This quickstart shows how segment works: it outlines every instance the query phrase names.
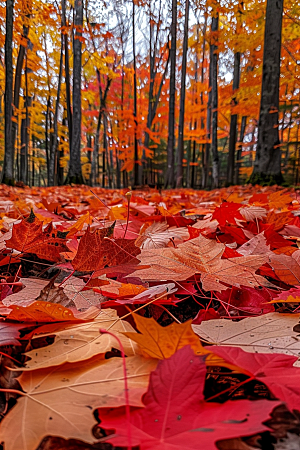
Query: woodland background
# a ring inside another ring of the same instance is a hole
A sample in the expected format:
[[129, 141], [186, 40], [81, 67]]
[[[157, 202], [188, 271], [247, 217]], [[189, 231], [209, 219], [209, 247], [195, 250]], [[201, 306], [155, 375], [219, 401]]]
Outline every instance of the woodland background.
[[296, 0], [237, 0], [127, 0], [73, 0], [9, 0], [0, 3], [0, 158], [3, 163], [2, 181], [7, 184], [21, 183], [38, 186], [57, 185], [72, 182], [112, 188], [147, 185], [151, 186], [208, 188], [243, 183], [249, 179], [253, 182], [297, 185], [299, 181], [299, 126], [300, 6]]

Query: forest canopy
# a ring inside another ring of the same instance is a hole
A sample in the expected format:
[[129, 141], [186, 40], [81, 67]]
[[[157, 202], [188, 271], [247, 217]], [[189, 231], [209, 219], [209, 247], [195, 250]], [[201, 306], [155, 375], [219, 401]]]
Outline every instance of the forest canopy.
[[299, 183], [299, 90], [300, 6], [296, 0], [244, 0], [155, 0], [83, 0], [9, 0], [0, 3], [0, 41], [1, 45], [0, 84], [0, 159], [2, 163], [2, 182], [9, 184], [20, 182], [27, 185], [51, 186], [69, 183], [96, 185], [112, 188], [147, 185], [151, 186], [208, 188], [247, 182], [291, 185]]

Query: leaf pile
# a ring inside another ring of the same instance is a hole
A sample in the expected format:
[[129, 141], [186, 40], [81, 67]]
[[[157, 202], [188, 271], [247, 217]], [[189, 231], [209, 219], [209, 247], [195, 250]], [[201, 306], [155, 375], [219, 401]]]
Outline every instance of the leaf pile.
[[[130, 192], [74, 187], [39, 189], [1, 187], [0, 214], [0, 322], [1, 365], [0, 438], [4, 450], [42, 450], [59, 441], [57, 448], [71, 448], [140, 449], [201, 449], [232, 448], [249, 450], [254, 441], [257, 448], [263, 448], [262, 440], [269, 436], [270, 443], [296, 432], [300, 400], [299, 378], [300, 374], [299, 312], [300, 294], [300, 206], [295, 191], [286, 189], [238, 187], [209, 192], [187, 190]], [[289, 413], [295, 428], [288, 427], [285, 418]]]

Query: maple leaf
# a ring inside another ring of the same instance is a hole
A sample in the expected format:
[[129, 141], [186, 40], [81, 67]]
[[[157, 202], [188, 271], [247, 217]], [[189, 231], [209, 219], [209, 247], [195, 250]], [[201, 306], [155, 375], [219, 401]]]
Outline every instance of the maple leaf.
[[256, 254], [254, 255], [263, 254], [268, 254], [271, 252], [269, 246], [267, 246], [267, 241], [264, 232], [258, 234], [242, 245], [238, 248], [238, 252], [242, 255], [246, 256]]
[[299, 303], [300, 301], [300, 286], [296, 286], [287, 291], [284, 291], [278, 294], [270, 303], [295, 303]]
[[[229, 401], [223, 404], [204, 402], [203, 397], [203, 390], [206, 372], [204, 357], [195, 356], [190, 347], [183, 347], [170, 358], [159, 363], [155, 371], [151, 374], [148, 391], [143, 398], [145, 408], [132, 412], [130, 416], [130, 424], [128, 424], [122, 410], [105, 411], [99, 410], [102, 428], [116, 431], [112, 437], [107, 436], [107, 441], [117, 446], [139, 445], [141, 450], [159, 449], [163, 450], [180, 449], [199, 450], [199, 445], [207, 450], [216, 450], [215, 442], [219, 440], [254, 434], [267, 430], [262, 422], [268, 419], [269, 414], [278, 403], [265, 400], [251, 402], [247, 400]], [[128, 430], [130, 426], [131, 443], [128, 442]]]
[[[52, 435], [82, 440], [93, 443], [95, 439], [92, 434], [92, 427], [96, 424], [93, 414], [93, 409], [100, 406], [115, 407], [125, 404], [123, 363], [121, 357], [102, 361], [98, 356], [86, 361], [82, 361], [75, 364], [66, 364], [53, 368], [24, 372], [18, 380], [24, 392], [14, 407], [1, 423], [1, 440], [5, 442], [5, 450], [30, 449], [35, 449], [45, 436]], [[135, 406], [141, 406], [141, 398], [147, 388], [150, 371], [155, 369], [157, 361], [150, 359], [145, 359], [139, 356], [126, 358], [130, 405]]]
[[42, 289], [46, 287], [49, 283], [49, 280], [44, 280], [36, 278], [20, 278], [20, 282], [23, 284], [24, 288], [20, 291], [16, 293], [13, 293], [5, 298], [2, 303], [6, 306], [11, 306], [9, 305], [17, 304], [20, 306], [27, 306], [34, 302], [38, 298], [40, 294]]
[[224, 226], [228, 223], [235, 225], [236, 225], [236, 220], [245, 220], [243, 216], [242, 216], [240, 212], [241, 206], [240, 204], [232, 202], [223, 202], [220, 206], [216, 208], [212, 216], [212, 220], [217, 220], [219, 223], [219, 225]]
[[270, 255], [270, 264], [273, 268], [276, 274], [280, 280], [290, 285], [296, 285], [300, 283], [300, 260], [299, 255], [297, 250], [290, 256], [282, 254], [278, 255], [274, 253]]
[[145, 269], [137, 270], [131, 274], [144, 280], [155, 281], [159, 276], [160, 279], [178, 281], [185, 280], [197, 273], [201, 273], [201, 280], [204, 290], [211, 290], [220, 291], [227, 288], [223, 284], [239, 286], [241, 285], [253, 287], [261, 285], [270, 286], [270, 283], [262, 277], [255, 274], [256, 270], [267, 261], [266, 255], [255, 255], [238, 257], [227, 259], [221, 259], [225, 249], [225, 245], [206, 238], [200, 235], [199, 237], [188, 241], [179, 245], [177, 249], [168, 248], [164, 249], [142, 250], [141, 255], [138, 256], [142, 265], [150, 265], [151, 269]]
[[87, 271], [95, 271], [105, 267], [106, 266], [115, 266], [128, 263], [135, 260], [135, 256], [141, 252], [134, 244], [134, 240], [118, 239], [113, 240], [109, 237], [113, 235], [114, 224], [110, 227], [95, 230], [93, 233], [88, 229], [80, 241], [77, 253], [75, 257], [72, 261], [72, 265], [75, 270], [84, 272]]
[[160, 326], [153, 318], [145, 318], [136, 314], [133, 315], [137, 327], [140, 333], [132, 333], [128, 332], [124, 333], [127, 337], [136, 342], [137, 342], [143, 353], [153, 358], [162, 359], [168, 358], [174, 354], [179, 349], [189, 344], [196, 354], [205, 354], [209, 352], [203, 348], [197, 335], [193, 331], [191, 327], [192, 319], [182, 324], [173, 323], [165, 327]]
[[169, 228], [168, 224], [164, 222], [160, 223], [158, 222], [154, 222], [136, 239], [135, 244], [138, 247], [144, 249], [157, 248], [161, 248], [166, 247], [171, 240], [178, 240], [180, 241], [189, 239], [189, 234], [186, 228], [177, 228], [175, 227]]
[[267, 210], [264, 208], [257, 206], [251, 206], [247, 207], [244, 207], [239, 210], [240, 213], [246, 221], [255, 221], [253, 220], [263, 219], [267, 214]]
[[40, 258], [50, 261], [60, 261], [60, 253], [68, 251], [68, 248], [66, 244], [67, 231], [66, 233], [53, 229], [52, 222], [47, 226], [43, 232], [42, 227], [42, 222], [36, 218], [33, 212], [31, 212], [30, 216], [17, 224], [14, 224], [12, 232], [12, 236], [6, 243], [7, 248], [12, 248], [23, 253], [31, 253], [36, 255]]
[[21, 344], [18, 340], [20, 333], [21, 330], [28, 327], [32, 325], [33, 324], [20, 324], [5, 322], [6, 323], [1, 322], [0, 325], [0, 346], [13, 345], [17, 346]]
[[276, 397], [286, 403], [290, 410], [294, 409], [299, 410], [300, 406], [300, 388], [299, 381], [300, 369], [292, 365], [297, 361], [297, 357], [290, 356], [279, 354], [261, 354], [257, 353], [249, 354], [239, 348], [231, 347], [218, 347], [214, 346], [209, 349], [228, 362], [242, 368], [244, 373], [245, 369], [250, 377], [254, 376], [258, 380], [262, 381], [271, 391]]
[[[295, 327], [298, 325], [300, 314], [281, 314], [274, 312], [265, 314], [260, 316], [243, 319], [238, 322], [233, 322], [232, 320], [220, 319], [207, 321], [203, 322], [199, 325], [192, 325], [193, 330], [197, 334], [205, 341], [220, 346], [234, 346], [239, 347], [247, 352], [270, 353], [283, 353], [287, 355], [296, 356], [300, 355], [300, 344], [298, 340], [298, 335]], [[294, 365], [300, 366], [298, 360]]]
[[267, 289], [258, 289], [246, 287], [238, 288], [234, 287], [220, 293], [216, 293], [217, 298], [222, 302], [224, 302], [227, 306], [229, 311], [235, 311], [235, 313], [241, 312], [242, 315], [255, 314], [263, 314], [275, 311], [273, 305], [270, 305], [270, 300], [272, 297], [272, 292]]
[[22, 322], [34, 322], [38, 323], [47, 322], [59, 322], [71, 321], [75, 322], [80, 320], [79, 318], [74, 316], [74, 314], [70, 309], [66, 308], [59, 304], [51, 303], [43, 301], [35, 301], [28, 306], [19, 306], [12, 303], [9, 308], [12, 311], [7, 315], [7, 319]]
[[98, 354], [105, 353], [113, 348], [120, 348], [119, 344], [117, 340], [109, 334], [100, 334], [98, 329], [102, 328], [107, 329], [113, 333], [120, 339], [123, 346], [125, 354], [129, 356], [136, 354], [137, 345], [120, 332], [133, 332], [134, 330], [128, 322], [120, 320], [115, 310], [106, 309], [102, 311], [95, 321], [77, 324], [72, 327], [68, 326], [65, 329], [60, 327], [58, 331], [51, 330], [50, 333], [40, 334], [38, 330], [35, 332], [39, 333], [39, 337], [51, 335], [55, 334], [55, 341], [49, 346], [27, 352], [26, 355], [31, 358], [26, 364], [26, 369], [35, 369], [49, 367], [62, 364], [66, 362], [75, 362], [90, 358]]

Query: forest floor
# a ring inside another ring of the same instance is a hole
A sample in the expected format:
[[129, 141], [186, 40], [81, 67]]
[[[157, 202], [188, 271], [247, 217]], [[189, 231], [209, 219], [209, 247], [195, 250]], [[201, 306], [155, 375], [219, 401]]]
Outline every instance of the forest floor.
[[279, 450], [300, 448], [300, 322], [300, 199], [294, 189], [240, 186], [206, 192], [185, 189], [165, 191], [147, 190], [130, 192], [87, 187], [15, 188], [0, 186], [0, 282], [0, 417], [0, 442], [5, 450], [77, 450], [81, 449], [188, 450]]

